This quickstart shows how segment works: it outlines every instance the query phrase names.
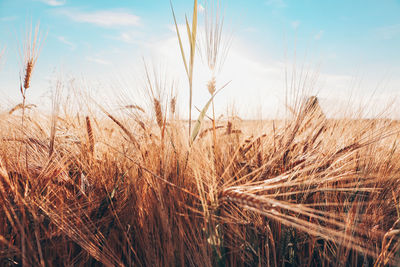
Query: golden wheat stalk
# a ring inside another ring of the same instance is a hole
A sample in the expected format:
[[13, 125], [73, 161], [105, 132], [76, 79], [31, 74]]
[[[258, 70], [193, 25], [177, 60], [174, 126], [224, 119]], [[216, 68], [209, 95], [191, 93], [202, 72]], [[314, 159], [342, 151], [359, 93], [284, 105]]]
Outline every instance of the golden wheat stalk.
[[158, 125], [161, 130], [163, 127], [164, 122], [161, 104], [159, 99], [155, 98], [153, 99], [154, 109], [154, 113], [155, 111], [157, 125]]
[[30, 81], [33, 70], [34, 64], [33, 58], [28, 58], [26, 64], [25, 74], [24, 79], [24, 84], [23, 86], [25, 90], [29, 88], [30, 86]]
[[[311, 208], [307, 208], [302, 206], [296, 207], [296, 205], [260, 196], [237, 189], [226, 189], [219, 195], [219, 204], [225, 204], [234, 203], [254, 212], [267, 216], [267, 217], [287, 225], [287, 226], [294, 227], [301, 231], [335, 242], [346, 241], [345, 245], [360, 252], [376, 257], [376, 253], [370, 248], [364, 245], [362, 239], [353, 234], [352, 235], [344, 233], [339, 230], [345, 228], [346, 224], [340, 221], [340, 216], [336, 220], [332, 217], [325, 217], [332, 213], [319, 211]], [[282, 212], [279, 210], [285, 210], [299, 214], [309, 218], [320, 221], [327, 225], [333, 225], [331, 226], [323, 226], [322, 224], [312, 223], [308, 220], [301, 219], [299, 216], [287, 215], [286, 212]], [[357, 230], [363, 234], [364, 229]]]
[[20, 79], [22, 83], [20, 86], [23, 95], [25, 95], [25, 91], [30, 88], [30, 84], [32, 76], [33, 71], [40, 53], [42, 41], [42, 37], [40, 34], [39, 25], [38, 23], [33, 32], [31, 28], [26, 36], [26, 39], [22, 48], [21, 56], [24, 68], [21, 75]]
[[174, 115], [176, 112], [176, 97], [172, 97], [170, 103], [170, 110], [172, 115]]
[[50, 136], [49, 153], [49, 157], [51, 157], [54, 151], [54, 147], [56, 134], [57, 128], [57, 123], [59, 116], [58, 117], [59, 114], [61, 99], [62, 82], [60, 80], [58, 81], [57, 81], [55, 90], [53, 94], [52, 103], [52, 107], [51, 128]]
[[22, 103], [20, 103], [18, 104], [11, 109], [9, 111], [9, 115], [13, 114], [14, 112], [23, 108], [28, 109], [36, 108], [37, 106], [34, 104], [25, 104], [25, 105], [24, 107]]
[[132, 109], [140, 111], [144, 113], [145, 112], [143, 108], [138, 105], [127, 105], [123, 107], [126, 109]]
[[86, 126], [88, 141], [89, 147], [89, 151], [92, 157], [93, 157], [94, 153], [94, 147], [95, 143], [94, 139], [93, 130], [91, 124], [91, 122], [89, 116], [86, 116]]

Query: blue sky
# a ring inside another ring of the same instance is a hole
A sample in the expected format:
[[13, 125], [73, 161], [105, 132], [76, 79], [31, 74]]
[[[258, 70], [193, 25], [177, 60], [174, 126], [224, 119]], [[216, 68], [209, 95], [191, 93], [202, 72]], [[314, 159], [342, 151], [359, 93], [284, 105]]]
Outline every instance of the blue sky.
[[[218, 83], [233, 82], [216, 98], [220, 113], [233, 104], [243, 113], [252, 114], [260, 111], [267, 116], [274, 116], [283, 104], [285, 89], [285, 67], [289, 70], [289, 76], [295, 74], [296, 84], [302, 84], [301, 69], [305, 78], [306, 69], [319, 74], [316, 82], [308, 75], [307, 85], [329, 103], [351, 99], [357, 102], [362, 96], [369, 100], [372, 93], [377, 102], [399, 97], [400, 87], [400, 0], [368, 1], [266, 0], [221, 0], [225, 20], [225, 32], [233, 35], [232, 45]], [[83, 77], [88, 85], [96, 88], [101, 81], [100, 91], [114, 90], [116, 83], [125, 90], [136, 91], [131, 81], [140, 80], [143, 69], [143, 58], [147, 61], [163, 67], [173, 79], [178, 80], [182, 102], [187, 100], [187, 87], [175, 32], [172, 27], [173, 21], [168, 0], [120, 0], [116, 1], [42, 0], [0, 0], [0, 50], [6, 49], [0, 61], [0, 95], [10, 103], [18, 103], [20, 99], [18, 88], [18, 77], [21, 66], [18, 51], [21, 46], [23, 37], [30, 24], [40, 22], [41, 33], [46, 36], [36, 67], [29, 95], [33, 102], [42, 101], [52, 87], [50, 81], [60, 75], [79, 78]], [[199, 63], [195, 86], [195, 105], [202, 106], [208, 97], [205, 85], [209, 78]], [[184, 22], [184, 14], [191, 14], [193, 1], [173, 0], [179, 24]], [[205, 6], [204, 1], [199, 1], [200, 5]]]

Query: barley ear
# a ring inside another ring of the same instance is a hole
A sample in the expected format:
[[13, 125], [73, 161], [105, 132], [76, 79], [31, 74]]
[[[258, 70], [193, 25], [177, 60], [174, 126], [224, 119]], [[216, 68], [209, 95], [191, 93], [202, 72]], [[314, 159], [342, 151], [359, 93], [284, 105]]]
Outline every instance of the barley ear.
[[94, 154], [94, 146], [95, 142], [94, 139], [93, 130], [91, 124], [91, 122], [89, 116], [86, 116], [86, 128], [88, 137], [89, 149], [91, 156], [95, 155]]
[[157, 124], [158, 125], [161, 130], [163, 126], [163, 115], [160, 100], [156, 98], [154, 98], [153, 101], [156, 118]]

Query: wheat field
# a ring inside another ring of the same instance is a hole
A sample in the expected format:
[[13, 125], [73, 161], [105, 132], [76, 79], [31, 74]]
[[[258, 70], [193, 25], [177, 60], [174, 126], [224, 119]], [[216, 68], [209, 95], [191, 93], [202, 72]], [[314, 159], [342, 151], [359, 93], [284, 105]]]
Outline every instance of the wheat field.
[[[146, 87], [151, 105], [149, 109], [133, 104], [111, 110], [88, 98], [86, 111], [75, 111], [73, 103], [67, 102], [56, 88], [51, 112], [46, 112], [29, 103], [30, 80], [40, 53], [40, 32], [37, 28], [31, 32], [24, 47], [24, 68], [21, 72], [21, 104], [0, 112], [0, 266], [304, 266], [400, 266], [400, 122], [388, 119], [327, 118], [321, 110], [316, 96], [302, 102], [299, 96], [287, 119], [265, 120], [242, 120], [236, 116], [215, 117], [214, 98], [222, 88], [216, 88], [217, 71], [228, 46], [221, 38], [222, 22], [221, 17], [209, 18], [207, 33], [200, 44], [197, 33], [197, 1], [194, 1], [194, 10], [186, 33], [178, 32], [177, 17], [173, 11], [184, 66], [186, 71], [191, 98], [196, 45], [202, 45], [212, 76], [204, 91], [211, 97], [200, 112], [194, 113], [191, 99], [186, 120], [176, 111], [177, 99], [169, 94], [163, 82], [156, 79], [145, 64]], [[181, 37], [184, 33], [189, 35], [189, 53], [185, 53]]]

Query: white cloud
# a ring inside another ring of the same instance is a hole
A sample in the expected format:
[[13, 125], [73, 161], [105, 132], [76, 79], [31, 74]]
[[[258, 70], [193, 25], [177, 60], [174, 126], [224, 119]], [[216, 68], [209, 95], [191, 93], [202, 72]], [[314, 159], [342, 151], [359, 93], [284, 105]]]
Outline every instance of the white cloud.
[[117, 10], [113, 11], [107, 10], [102, 11], [84, 12], [73, 10], [64, 10], [60, 12], [67, 16], [74, 21], [79, 22], [92, 24], [103, 27], [126, 26], [138, 26], [140, 21], [140, 17], [123, 10]]
[[392, 39], [400, 35], [400, 24], [394, 24], [396, 25], [392, 25], [381, 27], [376, 29], [377, 33], [381, 36], [381, 38], [388, 40]]
[[56, 38], [60, 41], [60, 42], [65, 44], [71, 48], [71, 50], [75, 50], [76, 49], [76, 45], [73, 43], [69, 41], [63, 36], [60, 36]]
[[133, 36], [131, 34], [124, 32], [120, 34], [120, 39], [125, 42], [130, 43], [134, 42], [133, 41]]
[[66, 0], [39, 0], [39, 1], [51, 6], [61, 6], [66, 4]]
[[110, 65], [110, 62], [107, 61], [103, 59], [97, 57], [93, 57], [87, 56], [85, 59], [90, 62], [96, 63], [97, 64], [106, 65]]
[[324, 33], [324, 30], [320, 30], [314, 37], [315, 40], [320, 40], [322, 37]]

